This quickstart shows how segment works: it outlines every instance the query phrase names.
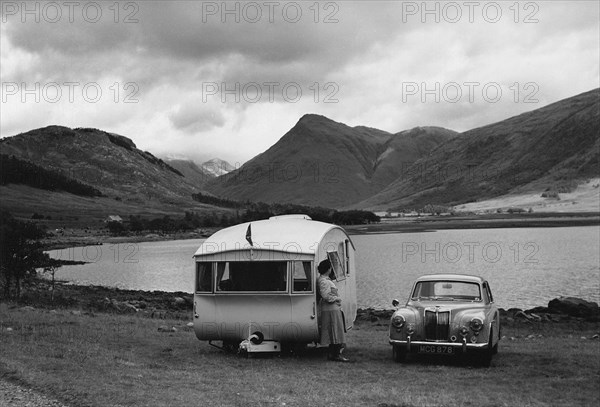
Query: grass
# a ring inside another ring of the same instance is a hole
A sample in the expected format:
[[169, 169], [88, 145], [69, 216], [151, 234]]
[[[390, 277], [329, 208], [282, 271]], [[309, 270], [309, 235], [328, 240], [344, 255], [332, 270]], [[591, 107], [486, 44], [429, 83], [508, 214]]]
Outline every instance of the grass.
[[[360, 322], [348, 335], [347, 355], [354, 362], [349, 364], [327, 362], [321, 349], [309, 349], [302, 355], [267, 356], [247, 359], [220, 351], [196, 339], [192, 329], [186, 326], [187, 319], [153, 319], [137, 315], [119, 315], [107, 313], [73, 313], [68, 309], [52, 310], [28, 310], [3, 302], [0, 306], [0, 376], [16, 381], [76, 406], [175, 406], [190, 405], [225, 406], [440, 406], [512, 406], [597, 405], [600, 399], [597, 383], [600, 377], [600, 341], [589, 338], [598, 332], [598, 324], [579, 322], [526, 324], [517, 321], [504, 328], [504, 338], [490, 368], [483, 368], [462, 360], [410, 358], [405, 364], [393, 363], [385, 323]], [[160, 325], [176, 326], [177, 332], [166, 333], [157, 331]]]

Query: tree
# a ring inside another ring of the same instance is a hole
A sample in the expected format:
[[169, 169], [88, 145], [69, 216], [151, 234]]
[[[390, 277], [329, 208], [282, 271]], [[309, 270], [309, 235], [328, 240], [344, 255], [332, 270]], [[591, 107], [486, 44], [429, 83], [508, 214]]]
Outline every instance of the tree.
[[126, 231], [126, 227], [124, 226], [122, 222], [116, 221], [111, 221], [107, 223], [107, 226], [110, 232], [113, 236], [118, 236], [122, 234]]
[[0, 213], [0, 286], [6, 298], [20, 298], [23, 282], [36, 275], [36, 268], [45, 266], [49, 261], [49, 256], [43, 252], [40, 240], [46, 235], [45, 231], [32, 222], [22, 222], [15, 219], [6, 210]]

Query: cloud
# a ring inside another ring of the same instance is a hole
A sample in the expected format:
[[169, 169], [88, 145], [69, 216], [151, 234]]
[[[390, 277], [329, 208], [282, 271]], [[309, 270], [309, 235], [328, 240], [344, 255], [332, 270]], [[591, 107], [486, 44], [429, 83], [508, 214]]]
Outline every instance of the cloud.
[[225, 123], [225, 118], [219, 110], [207, 108], [206, 105], [197, 102], [178, 106], [169, 116], [169, 118], [174, 127], [189, 133], [193, 133], [207, 131], [212, 129], [215, 127], [222, 127]]
[[[202, 152], [195, 154], [245, 161], [272, 145], [306, 113], [319, 113], [350, 125], [365, 125], [395, 132], [421, 125], [436, 125], [462, 131], [503, 119], [599, 86], [598, 2], [480, 2], [471, 17], [464, 2], [451, 3], [462, 7], [459, 21], [454, 22], [448, 2], [399, 2], [377, 1], [330, 2], [239, 2], [151, 1], [145, 2], [93, 2], [101, 8], [101, 17], [94, 23], [94, 5], [83, 15], [84, 2], [75, 9], [70, 22], [65, 2], [3, 2], [0, 44], [3, 95], [0, 130], [5, 136], [50, 124], [102, 128], [133, 138], [135, 143], [156, 154]], [[38, 84], [42, 90], [47, 83], [58, 83], [66, 93], [65, 83], [78, 83], [76, 100], [50, 103], [42, 96], [37, 103], [25, 91]], [[81, 98], [81, 89], [89, 84], [102, 88], [102, 99], [91, 103]], [[481, 92], [486, 84], [499, 84], [503, 97], [491, 103]], [[53, 22], [48, 8], [50, 3], [62, 8], [62, 19]], [[490, 14], [495, 3], [501, 7], [501, 19], [491, 23]], [[31, 14], [23, 15], [22, 7], [34, 8], [40, 7], [38, 22]], [[534, 89], [537, 103], [523, 103]], [[15, 94], [5, 94], [6, 86], [17, 87]], [[452, 99], [455, 91], [462, 91], [462, 98]]]

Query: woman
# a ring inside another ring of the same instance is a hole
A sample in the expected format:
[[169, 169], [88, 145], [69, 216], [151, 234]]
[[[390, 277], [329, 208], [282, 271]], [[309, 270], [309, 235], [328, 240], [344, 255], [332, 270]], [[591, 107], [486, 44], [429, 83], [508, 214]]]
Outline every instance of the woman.
[[330, 276], [332, 269], [330, 261], [326, 259], [321, 262], [318, 266], [319, 277], [318, 278], [318, 288], [321, 298], [319, 302], [321, 331], [320, 329], [320, 343], [323, 345], [328, 343], [329, 347], [328, 360], [344, 362], [348, 362], [348, 359], [340, 355], [345, 344], [345, 329], [341, 307], [342, 300], [338, 295], [338, 291]]

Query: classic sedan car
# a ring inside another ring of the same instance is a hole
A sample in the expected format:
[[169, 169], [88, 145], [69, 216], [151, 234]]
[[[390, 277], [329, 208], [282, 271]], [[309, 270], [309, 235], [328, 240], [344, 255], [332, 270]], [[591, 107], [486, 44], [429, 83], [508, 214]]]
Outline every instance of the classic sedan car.
[[[474, 354], [484, 366], [489, 366], [493, 354], [497, 353], [500, 334], [499, 312], [494, 302], [488, 282], [477, 276], [451, 274], [424, 275], [415, 281], [408, 301], [405, 306], [398, 308], [391, 317], [389, 336], [389, 342], [393, 348], [393, 359], [398, 362], [403, 361], [408, 353], [451, 355]], [[392, 303], [396, 308], [400, 303], [395, 299]]]

